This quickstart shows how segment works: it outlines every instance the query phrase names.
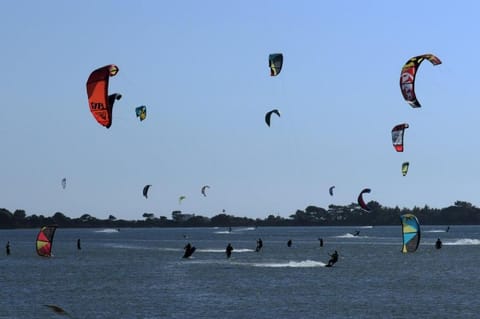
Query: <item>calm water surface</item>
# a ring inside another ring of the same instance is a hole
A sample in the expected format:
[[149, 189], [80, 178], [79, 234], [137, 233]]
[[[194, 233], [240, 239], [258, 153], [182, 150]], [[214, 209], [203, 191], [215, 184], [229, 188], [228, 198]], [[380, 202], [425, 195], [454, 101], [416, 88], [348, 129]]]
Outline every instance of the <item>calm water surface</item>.
[[[416, 253], [401, 254], [401, 231], [399, 227], [307, 227], [235, 228], [230, 232], [223, 228], [131, 229], [57, 229], [54, 241], [54, 258], [43, 258], [36, 256], [34, 243], [38, 230], [0, 230], [0, 318], [66, 318], [43, 305], [47, 304], [60, 306], [74, 318], [295, 318], [480, 318], [480, 302], [477, 297], [480, 290], [480, 226], [452, 226], [448, 233], [443, 226], [423, 226], [422, 243]], [[191, 259], [182, 259], [183, 247], [188, 241], [197, 248]], [[332, 269], [324, 267], [334, 249], [339, 251], [340, 261]], [[228, 242], [234, 246], [232, 257], [227, 260], [224, 251]], [[262, 238], [264, 246], [260, 253], [254, 252], [257, 238]], [[442, 249], [436, 250], [433, 245], [438, 236], [445, 243]], [[10, 240], [12, 254], [7, 257], [3, 247]], [[76, 248], [76, 238], [82, 238], [82, 251]], [[324, 238], [324, 247], [319, 246], [318, 237]], [[361, 231], [359, 236], [352, 236], [356, 229]], [[292, 247], [286, 247], [289, 239], [293, 241]]]

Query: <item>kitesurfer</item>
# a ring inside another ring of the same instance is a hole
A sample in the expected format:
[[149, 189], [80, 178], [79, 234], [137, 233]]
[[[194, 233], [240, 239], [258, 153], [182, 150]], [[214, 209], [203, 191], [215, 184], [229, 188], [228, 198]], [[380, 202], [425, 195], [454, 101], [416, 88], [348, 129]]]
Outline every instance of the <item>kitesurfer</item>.
[[439, 237], [438, 239], [437, 237], [437, 240], [435, 244], [435, 248], [438, 249], [442, 248], [442, 242]]
[[230, 258], [231, 254], [234, 249], [231, 244], [232, 243], [229, 243], [226, 248], [226, 252], [225, 250], [227, 258]]
[[327, 266], [331, 267], [332, 266], [338, 261], [338, 252], [335, 250], [333, 254], [329, 255], [331, 257], [329, 261], [328, 262]]
[[77, 249], [80, 250], [81, 250], [81, 240], [79, 239], [77, 239]]
[[10, 245], [9, 241], [7, 241], [6, 248], [6, 254], [7, 256], [10, 255]]
[[287, 243], [287, 246], [290, 247], [292, 246], [292, 241], [290, 238]]
[[187, 258], [191, 256], [195, 250], [195, 247], [191, 247], [193, 246], [189, 243], [187, 243], [187, 244], [184, 248], [185, 252], [183, 256], [183, 258]]
[[318, 241], [319, 239], [319, 243], [320, 247], [323, 247], [323, 238], [319, 238]]
[[261, 238], [260, 237], [257, 241], [257, 245], [255, 251], [258, 252], [262, 249], [263, 245], [263, 242]]
[[446, 231], [447, 232], [449, 232], [450, 228], [450, 226], [447, 226]]

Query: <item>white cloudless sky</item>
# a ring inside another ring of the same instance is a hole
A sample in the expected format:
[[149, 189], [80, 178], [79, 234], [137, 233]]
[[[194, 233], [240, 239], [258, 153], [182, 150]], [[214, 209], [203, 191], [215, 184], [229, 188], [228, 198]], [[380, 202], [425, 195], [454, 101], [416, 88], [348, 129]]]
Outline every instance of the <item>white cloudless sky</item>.
[[[347, 205], [356, 201], [359, 192], [367, 186], [373, 191], [364, 198], [391, 207], [446, 207], [461, 199], [479, 205], [480, 180], [478, 134], [480, 83], [478, 1], [448, 3], [429, 1], [195, 1], [56, 1], [5, 1], [0, 4], [1, 41], [0, 78], [0, 152], [0, 207], [50, 216], [59, 211], [73, 218], [87, 213], [102, 219], [112, 214], [118, 218], [141, 219], [144, 212], [170, 217], [173, 210], [211, 217], [225, 210], [230, 215], [264, 218], [270, 214], [286, 217], [311, 204], [325, 208], [330, 204]], [[106, 64], [117, 64], [120, 73], [110, 79], [110, 92], [120, 92], [124, 97], [114, 105], [112, 126], [108, 130], [97, 123], [89, 111], [85, 83], [91, 71]], [[436, 54], [444, 63], [435, 67], [425, 60], [417, 73], [416, 92], [422, 107], [414, 110], [403, 99], [399, 86], [400, 69], [409, 58], [426, 53]], [[408, 123], [403, 154], [394, 152], [390, 130], [399, 123]], [[268, 54], [283, 52], [285, 65], [278, 77], [269, 77]], [[146, 104], [148, 118], [141, 123], [135, 116], [134, 108]], [[266, 111], [278, 108], [282, 117], [273, 116], [270, 128], [263, 122]], [[405, 178], [401, 173], [401, 163], [409, 160], [411, 169]], [[152, 184], [147, 200], [141, 195], [144, 184]], [[210, 185], [205, 198], [199, 191], [203, 185]], [[334, 197], [328, 194], [328, 187], [336, 185]], [[68, 180], [65, 191], [61, 186], [63, 176]], [[187, 198], [179, 205], [181, 194]]]

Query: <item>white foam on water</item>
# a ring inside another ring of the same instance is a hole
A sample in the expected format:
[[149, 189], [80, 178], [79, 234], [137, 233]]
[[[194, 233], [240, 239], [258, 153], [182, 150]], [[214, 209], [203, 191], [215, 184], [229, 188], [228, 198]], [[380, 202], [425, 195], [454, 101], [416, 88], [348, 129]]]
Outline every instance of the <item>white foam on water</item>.
[[478, 239], [474, 239], [465, 238], [461, 239], [458, 239], [454, 241], [448, 242], [444, 242], [443, 245], [480, 245], [480, 240]]
[[[225, 253], [225, 249], [221, 249], [207, 248], [205, 249], [198, 249], [195, 251], [199, 252], [203, 252], [220, 253]], [[235, 247], [232, 253], [237, 253], [250, 252], [254, 252], [254, 250], [252, 249], [235, 249]]]
[[253, 263], [252, 265], [255, 267], [260, 267], [281, 268], [304, 268], [321, 267], [325, 267], [326, 263], [310, 260], [306, 260], [302, 261], [291, 261], [285, 262], [263, 263]]
[[336, 236], [333, 237], [336, 238], [368, 238], [368, 236], [362, 236], [358, 235], [356, 236], [350, 233], [347, 233], [342, 235]]
[[93, 232], [100, 233], [118, 233], [119, 231], [118, 229], [114, 229], [108, 228], [109, 229], [96, 230]]

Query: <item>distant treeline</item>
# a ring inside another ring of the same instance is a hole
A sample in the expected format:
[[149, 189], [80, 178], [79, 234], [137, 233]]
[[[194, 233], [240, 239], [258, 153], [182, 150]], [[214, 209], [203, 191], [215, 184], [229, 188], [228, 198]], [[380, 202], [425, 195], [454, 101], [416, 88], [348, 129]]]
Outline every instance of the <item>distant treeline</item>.
[[345, 206], [331, 205], [326, 209], [314, 206], [309, 206], [304, 210], [298, 210], [287, 218], [282, 217], [271, 214], [264, 219], [256, 218], [238, 217], [223, 213], [210, 218], [192, 214], [182, 214], [178, 212], [172, 213], [172, 220], [164, 216], [157, 217], [152, 213], [144, 213], [141, 220], [121, 220], [112, 215], [107, 219], [98, 219], [86, 213], [78, 218], [70, 218], [60, 212], [56, 212], [50, 218], [42, 215], [32, 215], [28, 216], [24, 210], [15, 210], [13, 213], [6, 209], [0, 209], [0, 228], [36, 228], [46, 225], [53, 224], [63, 227], [77, 228], [86, 227], [102, 227], [109, 228], [132, 227], [225, 227], [248, 226], [341, 226], [396, 225], [400, 223], [399, 216], [406, 213], [412, 213], [416, 215], [421, 224], [432, 225], [480, 225], [480, 209], [468, 202], [456, 201], [453, 206], [440, 209], [432, 208], [426, 205], [422, 208], [418, 207], [411, 209], [397, 207], [393, 208], [383, 207], [378, 202], [372, 201], [367, 204], [372, 210], [368, 212], [360, 209], [356, 203]]

